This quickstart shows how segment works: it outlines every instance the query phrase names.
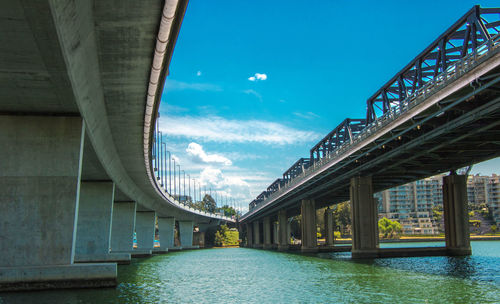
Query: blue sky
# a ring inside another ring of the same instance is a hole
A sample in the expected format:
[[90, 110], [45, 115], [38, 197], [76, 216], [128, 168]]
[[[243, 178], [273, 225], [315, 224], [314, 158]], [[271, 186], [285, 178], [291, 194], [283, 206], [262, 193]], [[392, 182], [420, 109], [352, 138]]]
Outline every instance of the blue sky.
[[[499, 5], [493, 1], [310, 1], [263, 1], [212, 1], [190, 0], [174, 53], [161, 104], [161, 128], [168, 135], [167, 144], [186, 172], [206, 186], [233, 198], [246, 208], [248, 203], [300, 157], [309, 157], [309, 148], [346, 118], [365, 118], [365, 100], [475, 4], [491, 8]], [[474, 166], [473, 173], [500, 173], [500, 159]]]

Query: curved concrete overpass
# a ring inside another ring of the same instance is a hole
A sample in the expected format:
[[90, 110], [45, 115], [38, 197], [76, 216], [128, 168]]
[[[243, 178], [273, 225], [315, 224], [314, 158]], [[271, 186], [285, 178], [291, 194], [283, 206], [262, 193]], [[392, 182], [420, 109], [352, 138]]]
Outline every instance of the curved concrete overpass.
[[[28, 199], [12, 190], [13, 179], [21, 177], [30, 185], [56, 177], [73, 177], [77, 184], [75, 189], [76, 205], [63, 212], [75, 212], [75, 218], [65, 224], [74, 226], [68, 240], [73, 246], [61, 245], [62, 261], [55, 258], [53, 262], [47, 262], [45, 258], [31, 254], [20, 260], [8, 243], [16, 239], [6, 235], [20, 229], [16, 224], [5, 221], [0, 232], [0, 251], [11, 252], [5, 260], [7, 264], [0, 263], [0, 284], [13, 282], [8, 279], [20, 272], [5, 272], [4, 266], [14, 266], [64, 264], [73, 265], [75, 258], [75, 235], [81, 232], [82, 202], [86, 188], [83, 183], [107, 182], [111, 184], [112, 199], [116, 202], [137, 202], [135, 211], [147, 213], [153, 211], [155, 216], [206, 225], [212, 225], [231, 219], [190, 209], [177, 202], [158, 185], [151, 167], [151, 144], [164, 81], [188, 1], [181, 0], [149, 1], [115, 0], [111, 1], [5, 1], [1, 4], [0, 25], [3, 33], [0, 37], [0, 138], [3, 147], [0, 151], [4, 162], [0, 164], [0, 203], [9, 210], [12, 201], [19, 199], [23, 203]], [[33, 221], [33, 227], [45, 227], [46, 220], [42, 217]], [[61, 193], [50, 193], [59, 198]], [[55, 138], [48, 138], [51, 134], [56, 134]], [[73, 276], [76, 281], [83, 278]], [[89, 208], [94, 211], [98, 205]]]

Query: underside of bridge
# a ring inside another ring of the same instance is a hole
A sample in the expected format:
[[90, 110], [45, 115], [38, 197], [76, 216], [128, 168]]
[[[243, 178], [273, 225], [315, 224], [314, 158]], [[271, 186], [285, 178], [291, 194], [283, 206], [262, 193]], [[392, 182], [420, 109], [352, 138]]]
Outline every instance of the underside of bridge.
[[116, 263], [91, 264], [97, 262], [130, 262], [130, 256], [139, 253], [133, 249], [134, 231], [142, 251], [151, 254], [157, 221], [163, 232], [162, 252], [171, 249], [176, 220], [182, 227], [181, 246], [192, 248], [193, 225], [217, 225], [221, 219], [219, 215], [201, 213], [185, 207], [159, 191], [155, 181], [150, 180], [149, 166], [151, 147], [144, 144], [149, 139], [148, 127], [155, 118], [150, 111], [158, 108], [165, 78], [187, 5], [185, 0], [111, 1], [19, 1], [2, 1], [0, 8], [0, 26], [3, 30], [0, 40], [0, 189], [0, 252], [0, 290], [74, 287], [112, 286], [116, 284]]

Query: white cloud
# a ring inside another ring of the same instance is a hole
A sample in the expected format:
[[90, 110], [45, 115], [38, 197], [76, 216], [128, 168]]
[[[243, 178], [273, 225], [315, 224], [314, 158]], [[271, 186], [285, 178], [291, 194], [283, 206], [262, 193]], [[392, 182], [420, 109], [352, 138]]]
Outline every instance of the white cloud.
[[199, 77], [203, 74], [202, 73], [201, 71], [197, 71], [196, 75]]
[[267, 74], [255, 73], [255, 75], [256, 79], [261, 80], [267, 80]]
[[293, 114], [299, 117], [306, 119], [310, 119], [319, 118], [320, 116], [312, 112], [304, 112], [306, 113], [298, 112], [294, 112]]
[[218, 92], [223, 90], [220, 86], [208, 83], [190, 83], [178, 81], [176, 80], [168, 79], [165, 83], [165, 89], [167, 92], [169, 91], [192, 90], [206, 92], [204, 91], [209, 91]]
[[212, 192], [212, 196], [215, 197], [215, 193], [216, 191], [220, 203], [221, 201], [220, 197], [224, 197], [224, 203], [225, 201], [225, 196], [229, 199], [233, 199], [238, 202], [251, 202], [250, 186], [247, 182], [239, 177], [225, 176], [220, 169], [214, 168], [209, 166], [204, 169], [200, 174], [200, 180], [202, 187], [208, 192], [211, 188]]
[[255, 73], [254, 75], [249, 77], [248, 80], [254, 82], [254, 81], [263, 80], [261, 81], [267, 80], [267, 74], [263, 73]]
[[247, 89], [249, 90], [245, 90], [242, 92], [248, 95], [252, 95], [255, 96], [261, 103], [263, 100], [262, 95], [256, 91], [252, 89]]
[[228, 166], [232, 165], [232, 161], [222, 155], [214, 154], [208, 154], [204, 151], [202, 146], [194, 142], [193, 142], [188, 145], [186, 152], [193, 162], [197, 163], [201, 163], [219, 165], [223, 165]]
[[225, 142], [250, 143], [277, 144], [281, 145], [303, 143], [308, 143], [319, 138], [319, 134], [311, 131], [303, 131], [292, 128], [279, 123], [259, 120], [230, 120], [217, 116], [194, 117], [192, 116], [167, 116], [169, 117], [161, 122], [160, 130], [169, 136], [182, 137], [199, 140], [207, 142]]

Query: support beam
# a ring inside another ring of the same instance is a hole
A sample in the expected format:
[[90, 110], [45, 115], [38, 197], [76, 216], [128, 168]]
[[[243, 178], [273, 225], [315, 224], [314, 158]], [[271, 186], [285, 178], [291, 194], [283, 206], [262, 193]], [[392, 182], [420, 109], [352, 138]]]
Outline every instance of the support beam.
[[160, 244], [160, 250], [165, 251], [171, 250], [175, 247], [174, 243], [175, 237], [175, 218], [171, 217], [158, 217], [159, 238]]
[[467, 181], [465, 175], [452, 175], [443, 177], [443, 203], [444, 211], [445, 237], [447, 250], [450, 255], [456, 256], [471, 255], [470, 237], [469, 230], [469, 218], [467, 205]]
[[333, 246], [334, 244], [334, 231], [333, 214], [333, 210], [328, 207], [325, 211], [324, 216], [324, 222], [325, 228], [324, 226], [325, 236], [325, 245], [328, 246]]
[[74, 259], [83, 147], [85, 128], [83, 120], [79, 117], [25, 116], [0, 115], [0, 230], [2, 235], [0, 242], [0, 291], [56, 288], [116, 286], [116, 263], [74, 265]]
[[263, 220], [263, 231], [264, 241], [263, 248], [266, 249], [272, 249], [271, 230], [271, 221], [270, 217], [265, 217]]
[[134, 254], [134, 256], [144, 256], [151, 255], [154, 248], [155, 227], [156, 213], [153, 211], [136, 211], [136, 222], [135, 229], [136, 235], [137, 249]]
[[379, 247], [378, 230], [377, 207], [373, 198], [373, 188], [371, 175], [364, 177], [355, 177], [351, 178], [350, 183], [351, 212], [352, 224], [352, 258], [374, 258], [377, 256]]
[[133, 243], [135, 227], [136, 215], [136, 202], [128, 201], [130, 202], [118, 202], [114, 202], [113, 207], [112, 221], [111, 246], [111, 253], [131, 253], [133, 250]]
[[301, 248], [302, 252], [318, 252], [317, 239], [316, 214], [315, 205], [315, 200], [301, 200], [301, 233], [302, 237], [301, 242], [302, 243]]
[[126, 253], [118, 253], [110, 254], [111, 238], [112, 216], [115, 186], [112, 181], [104, 181], [102, 182], [81, 182], [80, 189], [80, 193], [76, 242], [75, 262], [83, 263], [96, 262], [117, 262], [121, 264], [130, 264], [130, 254]]
[[288, 250], [289, 246], [290, 234], [288, 219], [286, 212], [286, 210], [280, 210], [278, 213], [278, 249], [280, 251], [284, 251]]
[[260, 234], [260, 222], [257, 220], [253, 222], [253, 241], [254, 239], [253, 247], [256, 248], [262, 248], [262, 246]]
[[196, 249], [200, 247], [198, 245], [194, 246], [193, 243], [193, 233], [194, 225], [193, 221], [179, 221], [179, 228], [180, 246], [184, 249]]

